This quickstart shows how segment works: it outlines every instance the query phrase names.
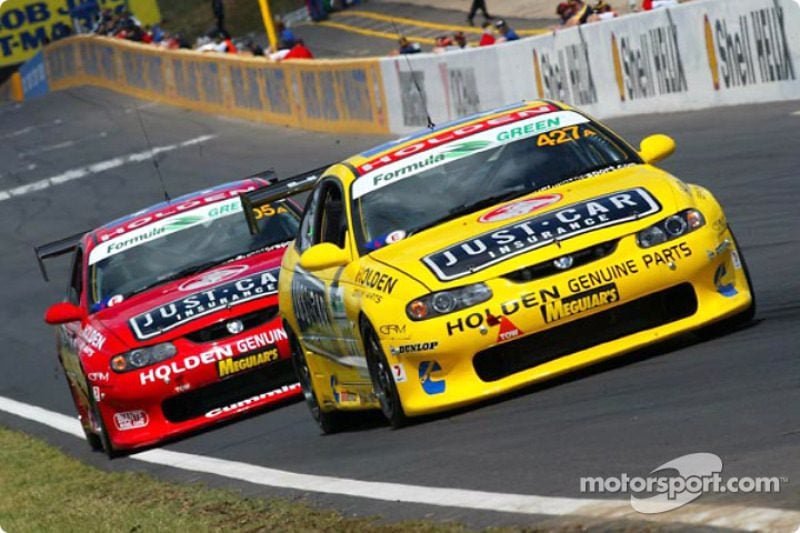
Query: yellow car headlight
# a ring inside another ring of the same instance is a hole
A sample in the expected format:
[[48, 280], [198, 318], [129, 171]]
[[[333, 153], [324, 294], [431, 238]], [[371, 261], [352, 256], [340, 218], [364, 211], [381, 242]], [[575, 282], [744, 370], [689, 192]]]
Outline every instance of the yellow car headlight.
[[647, 248], [658, 245], [673, 239], [680, 237], [701, 227], [705, 224], [705, 219], [700, 211], [693, 209], [687, 209], [664, 219], [653, 225], [641, 231], [637, 234], [637, 242], [640, 247]]
[[492, 290], [482, 282], [464, 287], [431, 293], [410, 302], [406, 308], [407, 315], [412, 320], [416, 321], [425, 320], [457, 311], [489, 300], [492, 296]]

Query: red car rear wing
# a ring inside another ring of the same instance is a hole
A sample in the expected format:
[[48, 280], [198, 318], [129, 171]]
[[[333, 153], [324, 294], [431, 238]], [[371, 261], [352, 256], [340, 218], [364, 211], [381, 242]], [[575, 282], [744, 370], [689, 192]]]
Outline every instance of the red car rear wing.
[[49, 278], [43, 260], [52, 258], [69, 253], [73, 252], [77, 247], [84, 235], [88, 232], [86, 231], [46, 244], [34, 247], [39, 267], [45, 281], [49, 283]]

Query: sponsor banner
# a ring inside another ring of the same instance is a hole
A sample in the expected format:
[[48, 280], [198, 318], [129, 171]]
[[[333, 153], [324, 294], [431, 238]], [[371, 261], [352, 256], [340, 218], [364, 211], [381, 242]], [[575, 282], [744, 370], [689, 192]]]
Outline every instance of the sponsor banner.
[[279, 359], [279, 355], [277, 347], [266, 350], [236, 357], [223, 359], [217, 363], [217, 370], [220, 378], [224, 378], [250, 370], [257, 367], [266, 365]]
[[[276, 347], [279, 342], [284, 342], [288, 339], [286, 333], [281, 327], [260, 332], [229, 343], [218, 345], [202, 353], [189, 355], [179, 359], [152, 366], [141, 370], [139, 375], [141, 385], [146, 385], [160, 380], [168, 383], [175, 376], [195, 369], [205, 365], [216, 364], [218, 372], [227, 376], [239, 371], [243, 371], [253, 360], [243, 363], [242, 359], [250, 356], [264, 354], [256, 360], [271, 357], [278, 358]], [[239, 359], [233, 364], [222, 364], [226, 359]]]
[[[74, 33], [76, 24], [82, 26], [93, 13], [82, 0], [7, 0], [0, 3], [0, 67], [21, 63], [31, 58], [45, 45]], [[158, 9], [157, 0], [97, 0], [98, 9], [110, 9], [116, 12], [128, 9], [144, 24], [153, 24], [160, 21], [160, 14]]]
[[463, 277], [526, 252], [545, 246], [557, 240], [562, 241], [584, 233], [638, 219], [660, 211], [660, 204], [644, 189], [639, 188], [606, 195], [558, 209], [522, 220], [476, 236], [424, 257], [423, 262], [440, 280], [447, 281]]
[[301, 387], [298, 382], [289, 385], [285, 385], [278, 389], [272, 390], [235, 403], [224, 407], [212, 409], [205, 414], [205, 418], [216, 418], [220, 416], [233, 414], [245, 411], [267, 403], [271, 400], [275, 400], [284, 398], [301, 391]]
[[618, 289], [615, 283], [610, 283], [589, 290], [543, 304], [540, 308], [543, 320], [547, 324], [566, 318], [587, 312], [602, 306], [609, 305], [619, 301], [620, 297]]
[[142, 340], [154, 337], [199, 317], [255, 299], [277, 294], [277, 286], [279, 269], [273, 269], [251, 275], [172, 302], [130, 319], [129, 323], [133, 332], [138, 339]]
[[[381, 59], [388, 101], [402, 101], [405, 105], [388, 108], [391, 131], [406, 133], [425, 127], [424, 102], [436, 124], [466, 116], [475, 103], [482, 110], [514, 101], [551, 98], [573, 104], [600, 118], [645, 113], [683, 111], [721, 105], [800, 99], [800, 31], [800, 3], [795, 0], [711, 0], [703, 2], [685, 2], [675, 7], [630, 14], [607, 21], [588, 24], [493, 47], [452, 54], [419, 54], [411, 59], [412, 70], [419, 73], [420, 89], [410, 82], [409, 66], [405, 58]], [[453, 86], [460, 88], [460, 101], [453, 98]], [[469, 67], [474, 67], [475, 87], [471, 86]], [[450, 84], [450, 71], [460, 80]], [[448, 76], [441, 76], [443, 62]]]
[[531, 58], [534, 69], [536, 88], [540, 98], [547, 98], [567, 102], [584, 108], [598, 103], [596, 48], [596, 43], [587, 39], [583, 30], [570, 32], [558, 32], [546, 39], [539, 39], [534, 43]]
[[134, 410], [136, 411], [118, 412], [114, 414], [114, 422], [117, 429], [121, 431], [124, 431], [143, 428], [149, 424], [149, 416], [145, 411], [141, 410]]
[[38, 97], [46, 95], [49, 91], [49, 87], [45, 65], [42, 52], [39, 52], [20, 67], [19, 71], [21, 76], [23, 93], [25, 99]]
[[159, 220], [97, 245], [90, 253], [88, 262], [90, 266], [104, 259], [168, 235], [206, 223], [222, 217], [233, 215], [242, 211], [242, 205], [240, 199], [232, 199], [226, 201], [200, 207]]
[[703, 16], [705, 43], [714, 91], [725, 91], [756, 86], [774, 85], [783, 82], [795, 82], [798, 78], [798, 53], [797, 30], [798, 18], [790, 16], [794, 10], [785, 8], [780, 1], [763, 1], [733, 9], [727, 5], [725, 9], [711, 10]]
[[[361, 166], [364, 170], [379, 167], [357, 178], [352, 187], [352, 194], [354, 199], [425, 171], [439, 167], [455, 160], [498, 147], [504, 144], [532, 137], [541, 133], [564, 127], [588, 122], [587, 118], [573, 111], [550, 112], [550, 106], [543, 106], [543, 113], [537, 109], [518, 111], [461, 128], [452, 134], [448, 133], [427, 139], [405, 147]], [[456, 133], [463, 131], [469, 138], [464, 143], [458, 142]], [[382, 167], [385, 161], [397, 161]], [[532, 114], [532, 118], [522, 118]]]
[[505, 51], [492, 46], [458, 51], [452, 51], [445, 54], [421, 54], [383, 59], [380, 64], [387, 101], [401, 103], [388, 109], [390, 130], [399, 134], [424, 129], [428, 124], [428, 115], [438, 125], [485, 110], [499, 107], [513, 101], [504, 94], [505, 83], [496, 83], [501, 77], [498, 59]]

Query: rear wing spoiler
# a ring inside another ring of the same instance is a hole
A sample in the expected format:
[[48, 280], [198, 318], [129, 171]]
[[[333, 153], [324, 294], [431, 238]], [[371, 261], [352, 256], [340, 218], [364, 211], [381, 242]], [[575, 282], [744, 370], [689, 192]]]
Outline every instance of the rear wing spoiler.
[[254, 210], [259, 207], [280, 200], [311, 190], [324, 172], [330, 165], [326, 165], [316, 169], [302, 173], [280, 181], [276, 181], [265, 187], [240, 195], [243, 209], [251, 234], [258, 234], [258, 224]]
[[34, 247], [38, 264], [44, 279], [47, 283], [50, 281], [44, 264], [44, 260], [53, 258], [62, 255], [73, 252], [77, 247], [83, 237], [87, 232], [86, 231], [46, 244]]

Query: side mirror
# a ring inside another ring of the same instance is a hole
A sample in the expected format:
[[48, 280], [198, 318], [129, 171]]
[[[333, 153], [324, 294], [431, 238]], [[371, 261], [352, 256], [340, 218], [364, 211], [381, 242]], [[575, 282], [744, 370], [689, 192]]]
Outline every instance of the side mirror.
[[74, 304], [67, 302], [61, 302], [52, 305], [47, 310], [44, 318], [46, 323], [53, 325], [58, 325], [70, 322], [78, 321], [84, 318], [85, 314], [83, 310]]
[[307, 270], [312, 271], [320, 270], [333, 267], [344, 266], [350, 262], [350, 258], [347, 251], [331, 243], [320, 243], [309, 248], [301, 255], [299, 263], [301, 267]]
[[675, 141], [669, 136], [662, 134], [654, 134], [643, 139], [640, 144], [639, 155], [648, 164], [657, 162], [667, 157], [673, 153], [676, 147]]

